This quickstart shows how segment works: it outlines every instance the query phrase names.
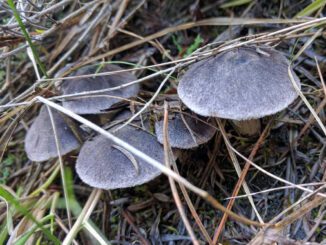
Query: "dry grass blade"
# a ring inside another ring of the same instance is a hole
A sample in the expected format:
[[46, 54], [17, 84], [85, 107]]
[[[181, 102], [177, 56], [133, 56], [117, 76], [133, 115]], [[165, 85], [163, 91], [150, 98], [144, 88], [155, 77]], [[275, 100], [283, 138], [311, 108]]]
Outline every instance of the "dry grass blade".
[[166, 35], [169, 33], [175, 32], [192, 28], [200, 26], [219, 26], [242, 25], [251, 25], [269, 23], [301, 23], [301, 20], [287, 20], [277, 19], [279, 20], [271, 19], [256, 19], [234, 18], [226, 18], [220, 17], [222, 18], [216, 18], [201, 20], [196, 22], [192, 22], [179, 25], [180, 26], [169, 27], [156, 33], [143, 38], [143, 39], [135, 41], [131, 43], [127, 44], [103, 54], [99, 55], [88, 60], [83, 62], [81, 65], [85, 65], [102, 59], [108, 57], [115, 55], [123, 51], [133, 48], [142, 44], [153, 40]]
[[[174, 180], [170, 177], [168, 177], [172, 193], [177, 207], [180, 215], [186, 228], [188, 233], [190, 236], [193, 243], [193, 244], [198, 245], [200, 244], [195, 235], [191, 225], [188, 219], [180, 199]], [[164, 117], [163, 136], [163, 140], [165, 160], [165, 164], [167, 168], [170, 168], [173, 157], [173, 155], [171, 156], [172, 149], [171, 148], [168, 141], [168, 110], [167, 106], [168, 107], [167, 103], [165, 103], [164, 108]]]
[[326, 136], [326, 130], [325, 126], [319, 117], [316, 112], [310, 104], [309, 102], [301, 91], [297, 84], [296, 83], [293, 76], [291, 71], [291, 67], [289, 65], [288, 72], [289, 76], [293, 85], [293, 86], [297, 92], [300, 97], [308, 108], [322, 130], [325, 136]]
[[176, 69], [172, 69], [170, 72], [161, 83], [160, 85], [150, 100], [136, 113], [124, 123], [120, 126], [115, 129], [114, 131], [117, 131], [131, 123], [131, 122], [143, 113], [154, 101], [157, 97], [161, 91], [163, 87], [169, 79], [175, 70]]
[[[233, 197], [237, 196], [241, 186], [242, 185], [245, 190], [246, 194], [247, 197], [251, 196], [249, 189], [245, 181], [245, 177], [248, 171], [250, 166], [250, 162], [246, 162], [246, 163], [242, 171], [241, 172], [240, 165], [236, 167], [238, 175], [239, 175], [239, 179], [233, 191], [232, 196]], [[270, 121], [257, 141], [249, 157], [250, 160], [254, 160], [253, 159], [264, 140], [267, 136], [271, 126], [271, 121]], [[216, 244], [221, 233], [228, 216], [227, 214], [224, 214], [220, 223], [214, 235], [214, 241]], [[257, 210], [256, 207], [252, 198], [249, 198], [249, 200], [257, 216], [257, 217], [261, 223], [264, 223]], [[227, 136], [223, 126], [219, 119], [217, 119], [217, 122], [224, 138], [228, 137]], [[235, 199], [231, 199], [227, 206], [228, 209], [231, 210], [234, 203]], [[238, 161], [234, 161], [232, 162], [236, 162]]]
[[[244, 156], [233, 147], [227, 138], [224, 138], [225, 143], [234, 151], [236, 155], [237, 155], [244, 160], [248, 162], [254, 167], [258, 170], [274, 179], [286, 184], [294, 187], [301, 190], [306, 192], [313, 193], [313, 191], [307, 188], [305, 188], [299, 185], [297, 185], [293, 183], [275, 175], [269, 172], [253, 162], [249, 159]], [[323, 197], [326, 198], [326, 194], [320, 193], [318, 193], [318, 195]]]
[[[316, 114], [319, 114], [326, 105], [326, 87], [321, 71], [316, 57], [315, 56], [315, 60], [320, 80], [321, 81], [324, 94], [324, 98], [320, 104], [318, 106], [316, 110]], [[301, 130], [299, 134], [296, 139], [296, 141], [303, 136], [308, 129], [313, 123], [315, 119], [313, 114], [311, 114], [308, 119], [307, 123], [305, 125]]]
[[63, 245], [69, 245], [74, 238], [81, 227], [89, 218], [89, 217], [93, 211], [102, 193], [102, 191], [98, 189], [94, 189], [88, 199], [81, 213], [72, 227], [64, 240], [62, 244]]
[[63, 163], [61, 155], [61, 148], [59, 140], [57, 133], [57, 131], [53, 116], [51, 109], [48, 105], [45, 105], [49, 114], [49, 116], [51, 123], [57, 151], [58, 155], [60, 168], [62, 184], [63, 184], [64, 194], [66, 206], [66, 212], [67, 212], [69, 228], [73, 227], [72, 226], [71, 219], [70, 206], [69, 199], [67, 191], [67, 184], [65, 181], [64, 163]]
[[[253, 192], [249, 194], [250, 195], [252, 196], [257, 195], [274, 191], [277, 191], [287, 189], [296, 188], [292, 186], [283, 186], [281, 187], [277, 187], [264, 190], [256, 192]], [[324, 182], [313, 182], [315, 183], [299, 184], [298, 185], [305, 187], [316, 186], [325, 185], [326, 183]], [[248, 194], [243, 194], [245, 195], [239, 195], [231, 197], [225, 198], [225, 200], [236, 199], [242, 198], [246, 198], [248, 195]]]

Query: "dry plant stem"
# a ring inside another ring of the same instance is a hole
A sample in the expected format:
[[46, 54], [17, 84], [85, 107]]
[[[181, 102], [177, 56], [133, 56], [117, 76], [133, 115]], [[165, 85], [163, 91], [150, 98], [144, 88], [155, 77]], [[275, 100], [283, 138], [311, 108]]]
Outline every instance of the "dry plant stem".
[[288, 68], [288, 73], [291, 81], [293, 85], [293, 86], [297, 92], [300, 97], [306, 105], [315, 119], [318, 123], [318, 124], [322, 130], [325, 136], [326, 136], [326, 130], [325, 126], [315, 111], [299, 88], [294, 79], [293, 75], [291, 71], [292, 70], [290, 66]]
[[[251, 197], [252, 196], [265, 193], [287, 189], [292, 189], [296, 187], [290, 186], [284, 186], [282, 187], [278, 187], [262, 190], [264, 191], [261, 191], [250, 193]], [[326, 182], [315, 182], [311, 183], [303, 184], [299, 184], [297, 185], [302, 186], [306, 187], [309, 186], [313, 187], [316, 186], [325, 185], [326, 183]], [[245, 194], [243, 195], [237, 195], [239, 196], [225, 198], [225, 200], [235, 199], [244, 198], [245, 198], [249, 195]]]
[[[193, 244], [198, 245], [199, 245], [199, 242], [196, 237], [189, 221], [185, 212], [178, 193], [174, 180], [169, 176], [168, 177], [172, 193], [177, 207], [180, 215], [187, 230], [187, 231], [191, 238]], [[172, 149], [170, 147], [168, 140], [168, 106], [166, 102], [165, 101], [164, 107], [164, 111], [163, 132], [163, 137], [164, 155], [165, 155], [164, 159], [166, 167], [169, 168], [171, 164], [174, 159], [170, 159]]]
[[149, 101], [145, 104], [143, 108], [136, 113], [124, 123], [116, 129], [113, 131], [115, 132], [126, 126], [130, 123], [140, 115], [152, 104], [159, 94], [163, 87], [175, 70], [176, 69], [172, 69], [170, 72], [161, 83], [157, 90]]
[[[305, 133], [313, 123], [314, 123], [315, 119], [313, 115], [310, 115], [306, 124], [305, 125], [301, 130], [295, 140], [296, 143]], [[318, 106], [316, 110], [316, 112], [318, 115], [321, 111], [326, 105], [326, 97], [324, 97], [324, 98], [320, 104]]]
[[146, 162], [157, 168], [165, 174], [171, 177], [178, 182], [182, 184], [189, 189], [201, 197], [212, 205], [213, 207], [218, 209], [229, 214], [230, 217], [237, 221], [248, 225], [252, 225], [261, 227], [263, 225], [255, 221], [250, 220], [244, 217], [238, 215], [233, 212], [228, 210], [207, 192], [195, 186], [188, 181], [184, 178], [177, 174], [173, 171], [171, 169], [167, 168], [159, 162], [147, 155], [120, 139], [95, 124], [71, 111], [42, 97], [38, 96], [35, 99], [67, 115], [90, 128], [106, 137], [111, 140], [116, 144], [124, 148], [136, 156], [142, 159]]
[[[321, 191], [325, 189], [326, 185], [323, 185], [311, 193], [310, 193], [297, 201], [289, 207], [284, 210], [270, 221], [270, 223], [276, 223], [276, 221], [282, 217], [288, 212], [298, 205], [302, 202], [306, 200], [314, 195], [318, 194], [320, 190]], [[265, 229], [262, 229], [252, 240], [249, 244], [250, 244], [254, 245], [256, 240], [259, 239], [260, 236], [264, 236]], [[290, 222], [287, 220], [291, 219], [293, 222], [294, 218], [291, 216], [286, 216], [284, 220], [279, 222], [278, 224], [287, 224]], [[299, 218], [306, 213], [301, 214], [300, 212], [299, 215], [296, 217]], [[323, 178], [323, 182], [326, 175], [326, 174], [324, 174]], [[276, 229], [281, 230], [281, 226]], [[274, 230], [275, 228], [278, 225], [274, 225]], [[310, 205], [309, 203], [305, 205]], [[307, 212], [311, 210], [306, 210]]]
[[71, 215], [70, 210], [69, 199], [67, 191], [67, 184], [65, 180], [64, 165], [63, 161], [62, 160], [60, 148], [61, 150], [61, 148], [57, 133], [56, 126], [54, 121], [53, 116], [51, 109], [48, 105], [45, 105], [47, 108], [49, 115], [53, 131], [56, 147], [59, 160], [60, 169], [62, 182], [63, 187], [64, 191], [64, 195], [66, 207], [67, 216], [68, 218], [68, 224], [70, 229], [72, 225], [71, 220]]
[[[304, 201], [313, 196], [318, 194], [321, 191], [325, 189], [326, 185], [323, 185], [319, 187], [311, 193], [308, 194], [294, 203], [290, 206], [288, 207], [275, 217], [269, 222], [275, 224], [277, 220], [278, 220], [288, 212]], [[321, 195], [320, 197], [322, 197]]]
[[107, 10], [107, 4], [103, 4], [101, 11], [100, 11], [95, 19], [91, 22], [83, 33], [76, 42], [73, 47], [70, 48], [60, 59], [48, 72], [48, 74], [53, 74], [53, 73], [59, 66], [61, 64], [68, 59], [68, 58], [75, 50], [80, 44], [84, 38], [88, 35], [91, 29], [100, 21], [104, 14]]
[[301, 55], [313, 42], [318, 36], [320, 36], [323, 30], [321, 27], [315, 34], [314, 32], [314, 35], [308, 39], [302, 47], [296, 54], [293, 58], [292, 61], [292, 62], [298, 59]]
[[[59, 96], [55, 96], [51, 98], [51, 100], [62, 99], [73, 98], [77, 96], [86, 96], [104, 93], [104, 92], [108, 92], [122, 89], [129, 86], [142, 82], [157, 76], [163, 74], [167, 72], [170, 72], [180, 67], [181, 67], [181, 65], [179, 64], [174, 67], [165, 69], [155, 73], [147, 76], [128, 83], [118, 86], [106, 89], [89, 91], [71, 94]], [[189, 64], [189, 62], [182, 65], [182, 66], [187, 65]], [[105, 74], [108, 75], [109, 73], [109, 72]], [[110, 73], [111, 75], [112, 73], [112, 72]]]
[[144, 237], [141, 233], [137, 226], [135, 225], [130, 216], [131, 216], [128, 211], [122, 210], [122, 214], [125, 219], [132, 228], [137, 234], [142, 243], [142, 244], [146, 245], [150, 245], [150, 242], [145, 238]]
[[[181, 26], [172, 27], [168, 28], [146, 37], [144, 39], [133, 42], [120, 47], [116, 49], [110, 51], [106, 53], [87, 60], [76, 66], [75, 68], [79, 68], [83, 65], [91, 63], [97, 60], [100, 60], [108, 56], [112, 56], [116, 54], [129, 49], [157, 38], [165, 35], [171, 32], [174, 32], [180, 30], [188, 29], [196, 26], [212, 24], [212, 21], [216, 26], [218, 21], [220, 26], [224, 24], [228, 25], [243, 25], [248, 23], [244, 23], [245, 19], [241, 18], [239, 19], [233, 18], [232, 22], [223, 18], [219, 20], [215, 18], [213, 19], [203, 20], [199, 22], [192, 22], [180, 25]], [[325, 21], [326, 17], [306, 22], [286, 28], [282, 29], [278, 31], [263, 35], [243, 42], [230, 45], [220, 49], [215, 50], [219, 52], [223, 51], [228, 50], [232, 48], [242, 46], [246, 44], [251, 44], [255, 42], [265, 38], [269, 38], [276, 35], [286, 33], [288, 36], [288, 32], [292, 30], [297, 31], [297, 29], [305, 29], [317, 24]], [[182, 60], [194, 59], [190, 57]], [[213, 49], [209, 52], [212, 53]]]
[[122, 4], [121, 2], [117, 13], [115, 17], [114, 16], [114, 20], [111, 27], [109, 31], [108, 38], [110, 40], [112, 36], [113, 33], [116, 32], [116, 28], [118, 25], [118, 23], [122, 16], [125, 10], [126, 9], [129, 2], [129, 0], [122, 0]]
[[[321, 110], [325, 107], [326, 103], [326, 86], [323, 78], [322, 73], [319, 66], [317, 58], [315, 56], [315, 59], [316, 65], [320, 80], [321, 81], [324, 94], [324, 98], [317, 108], [316, 110], [316, 114], [319, 114]], [[298, 140], [298, 139], [302, 137], [307, 130], [314, 121], [314, 116], [312, 115], [310, 115], [308, 121], [304, 127], [301, 130], [299, 134], [296, 139], [297, 142]]]
[[[122, 71], [110, 72], [99, 73], [93, 74], [83, 75], [71, 77], [60, 78], [46, 79], [42, 79], [38, 81], [34, 85], [23, 92], [6, 105], [0, 105], [0, 109], [13, 107], [25, 105], [29, 105], [35, 102], [35, 97], [28, 102], [16, 103], [14, 102], [21, 100], [30, 93], [35, 90], [35, 88], [42, 84], [44, 82], [62, 80], [70, 80], [74, 79], [91, 77], [102, 76], [117, 74], [122, 72], [138, 70], [143, 68], [137, 68], [133, 69], [126, 69]], [[137, 80], [119, 86], [106, 89], [89, 91], [71, 94], [51, 97], [50, 100], [55, 100], [71, 98], [82, 96], [88, 96], [121, 89], [132, 85], [138, 83], [142, 82], [160, 75], [170, 71], [192, 63], [194, 61], [190, 61], [183, 64], [179, 64], [174, 67], [165, 69], [149, 75]], [[13, 115], [18, 112], [16, 112], [11, 114]], [[37, 94], [40, 96], [43, 94]], [[0, 123], [1, 125], [1, 118]], [[154, 67], [155, 66], [149, 66]]]
[[239, 134], [244, 135], [251, 136], [258, 135], [260, 132], [261, 128], [261, 124], [259, 119], [251, 119], [253, 120], [248, 120], [240, 121], [232, 120], [232, 122], [234, 125]]
[[[69, 229], [64, 225], [64, 223], [57, 214], [53, 214], [55, 215], [55, 221], [58, 226], [67, 234], [69, 233]], [[72, 243], [75, 245], [79, 245], [79, 244], [75, 239], [71, 241], [73, 242]]]
[[[55, 4], [46, 9], [45, 9], [40, 12], [36, 12], [36, 14], [30, 17], [29, 20], [35, 20], [38, 18], [53, 12], [58, 9], [63, 9], [68, 3], [74, 1], [72, 0], [64, 0], [57, 3]], [[5, 25], [4, 27], [8, 29], [12, 29], [18, 27], [19, 27], [18, 23], [14, 23], [14, 24]], [[27, 21], [23, 19], [22, 22], [25, 24], [27, 24]]]
[[62, 244], [63, 245], [69, 245], [77, 234], [82, 225], [86, 222], [94, 209], [102, 193], [102, 190], [98, 189], [94, 189], [90, 195], [81, 213], [74, 224], [65, 238]]
[[[215, 49], [215, 53], [227, 50], [247, 44], [251, 44], [264, 39], [279, 35], [285, 33], [285, 37], [283, 34], [282, 38], [286, 38], [289, 36], [289, 31], [297, 31], [302, 29], [306, 29], [315, 25], [320, 24], [326, 21], [326, 17], [324, 17], [293, 26], [286, 28], [282, 29], [278, 31], [258, 36], [258, 37], [250, 39], [249, 40], [228, 45], [227, 46]], [[35, 87], [40, 85], [44, 81], [51, 81], [60, 80], [60, 78], [55, 79], [44, 79], [37, 81], [33, 87], [28, 89], [20, 95], [18, 96], [12, 101], [9, 104], [22, 99], [25, 96], [31, 92]], [[191, 64], [194, 60], [201, 57], [197, 55], [196, 57], [191, 56], [180, 60], [173, 61], [158, 65], [151, 66], [151, 67], [178, 63], [186, 61], [190, 61]], [[104, 57], [98, 56], [92, 59], [88, 59], [82, 63], [74, 67], [73, 69], [77, 69], [83, 65], [85, 65], [102, 58], [106, 57], [108, 55], [104, 55]], [[154, 38], [144, 38], [143, 41], [144, 43], [153, 39], [155, 39], [156, 34], [149, 36]], [[205, 54], [201, 54], [201, 56], [205, 55], [206, 57], [210, 55], [214, 54], [214, 49]], [[120, 50], [123, 46], [119, 48], [118, 47], [118, 51], [113, 50], [108, 53], [115, 51], [114, 55], [115, 54], [125, 50], [126, 49]], [[83, 11], [86, 6], [86, 4], [83, 8]], [[164, 32], [165, 35], [164, 30], [158, 33]], [[193, 25], [191, 25], [187, 28], [189, 28]], [[228, 25], [230, 24], [228, 21]], [[133, 47], [133, 45], [130, 46]], [[93, 76], [95, 75], [90, 75]]]
[[306, 242], [310, 240], [312, 236], [318, 233], [318, 231], [317, 230], [319, 226], [324, 219], [326, 212], [324, 205], [321, 205], [320, 210], [324, 210], [324, 211], [320, 213], [314, 221], [315, 221], [315, 223], [309, 232], [306, 236], [307, 237], [303, 240]]
[[[194, 218], [199, 228], [206, 240], [209, 244], [213, 244], [212, 240], [209, 235], [206, 229], [202, 223], [192, 202], [185, 187], [181, 184], [179, 184], [181, 190], [183, 194], [188, 206], [190, 211]], [[180, 174], [177, 167], [176, 163], [174, 159], [171, 159], [172, 164], [174, 171], [178, 174]], [[175, 155], [173, 154], [175, 153], [171, 152], [171, 156]]]
[[301, 207], [294, 211], [290, 214], [286, 216], [283, 220], [275, 224], [274, 227], [278, 229], [281, 229], [288, 225], [292, 223], [303, 216], [308, 212], [317, 207], [323, 203], [325, 203], [325, 198], [319, 196], [315, 196], [315, 198]]
[[[246, 192], [246, 193], [250, 193], [249, 188], [246, 183], [245, 181], [245, 177], [248, 171], [250, 166], [250, 162], [246, 162], [246, 163], [242, 172], [240, 166], [237, 166], [236, 169], [239, 176], [239, 180], [233, 190], [232, 197], [238, 196], [237, 195], [242, 184]], [[269, 123], [255, 145], [249, 157], [250, 160], [252, 160], [256, 154], [260, 146], [267, 135], [267, 132], [268, 134], [271, 123]], [[227, 220], [228, 216], [227, 214], [224, 214], [220, 223], [214, 234], [213, 243], [216, 244], [221, 233]], [[220, 120], [217, 117], [216, 121], [223, 136], [225, 138], [227, 137], [226, 134], [224, 127]], [[260, 223], [264, 223], [257, 210], [255, 206], [252, 198], [249, 198], [249, 202], [251, 203], [254, 210], [260, 222]], [[228, 210], [231, 210], [233, 206], [235, 199], [231, 199], [228, 204], [227, 207]], [[231, 158], [233, 153], [231, 149], [229, 152], [230, 152]], [[239, 162], [235, 161], [233, 161], [237, 163]], [[229, 151], [229, 146], [228, 149]], [[233, 158], [235, 157], [234, 155]]]
[[[288, 185], [296, 188], [306, 192], [313, 193], [313, 191], [309, 189], [293, 183], [277, 176], [272, 174], [261, 167], [253, 162], [249, 159], [244, 156], [234, 148], [225, 136], [223, 134], [224, 142], [227, 143], [225, 144], [231, 148], [234, 153], [244, 160], [248, 162], [255, 168], [268, 176]], [[325, 198], [326, 198], [326, 194], [322, 193], [317, 193], [317, 195], [321, 196]]]
[[88, 64], [93, 62], [116, 54], [127, 50], [158, 38], [164, 36], [169, 33], [178, 31], [185, 30], [195, 27], [202, 26], [219, 26], [242, 25], [252, 25], [256, 24], [265, 23], [268, 21], [268, 23], [299, 23], [302, 21], [294, 20], [282, 20], [268, 19], [270, 20], [262, 19], [256, 19], [234, 18], [226, 18], [222, 17], [220, 18], [216, 18], [206, 19], [194, 22], [191, 22], [172, 27], [169, 27], [151, 35], [145, 37], [141, 40], [137, 40], [133, 42], [127, 44], [113, 50], [108, 51], [108, 52], [89, 59], [84, 61], [83, 63], [77, 66]]

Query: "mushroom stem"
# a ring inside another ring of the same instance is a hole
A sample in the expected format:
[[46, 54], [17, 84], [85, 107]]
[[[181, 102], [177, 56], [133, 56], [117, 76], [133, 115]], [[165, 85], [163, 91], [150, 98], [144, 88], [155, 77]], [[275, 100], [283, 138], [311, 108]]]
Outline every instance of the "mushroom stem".
[[252, 119], [250, 120], [246, 120], [240, 121], [232, 120], [233, 126], [234, 124], [235, 129], [238, 133], [242, 135], [251, 136], [258, 135], [260, 132], [261, 128], [261, 124], [259, 119]]

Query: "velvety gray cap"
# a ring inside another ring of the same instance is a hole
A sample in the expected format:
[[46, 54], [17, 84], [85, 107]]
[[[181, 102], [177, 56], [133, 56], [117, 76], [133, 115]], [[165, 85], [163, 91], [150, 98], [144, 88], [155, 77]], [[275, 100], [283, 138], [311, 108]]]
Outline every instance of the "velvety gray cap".
[[[108, 109], [114, 104], [122, 100], [117, 98], [107, 97], [106, 95], [116, 96], [123, 98], [129, 98], [137, 95], [139, 91], [139, 84], [134, 84], [124, 88], [99, 94], [94, 97], [94, 95], [90, 95], [90, 97], [72, 98], [63, 102], [64, 107], [78, 114], [99, 114], [104, 112], [104, 110]], [[61, 90], [64, 95], [78, 93], [88, 91], [100, 90], [115, 87], [137, 80], [137, 79], [131, 72], [123, 72], [121, 73], [114, 74], [107, 76], [101, 76], [77, 79], [69, 80], [64, 80], [61, 85]], [[86, 67], [79, 70], [73, 75], [95, 74], [97, 67], [92, 67]], [[106, 72], [122, 70], [118, 65], [107, 65], [99, 72]]]
[[[149, 181], [161, 174], [161, 171], [150, 165], [141, 159], [128, 153], [128, 154], [123, 153], [120, 149], [117, 149], [112, 141], [101, 135], [85, 142], [81, 149], [80, 153], [77, 160], [76, 169], [78, 174], [82, 181], [91, 186], [104, 189], [112, 189], [132, 187], [138, 185], [140, 185]], [[144, 131], [131, 126], [126, 126], [114, 133], [115, 136], [127, 142], [134, 147], [158, 161], [163, 163], [164, 157], [164, 152], [163, 147], [159, 144], [154, 136]], [[136, 167], [130, 160], [130, 155], [137, 161]], [[111, 130], [115, 130], [114, 126]]]
[[[53, 128], [47, 108], [43, 106], [40, 111], [39, 115], [37, 116], [29, 129], [25, 138], [25, 150], [29, 159], [37, 162], [49, 160], [51, 158], [58, 157], [57, 150]], [[62, 115], [54, 109], [52, 109], [53, 120], [56, 128], [57, 136], [59, 141], [61, 154], [64, 155], [78, 148], [80, 144], [75, 136], [72, 131], [66, 123]]]
[[[178, 94], [183, 103], [193, 111], [202, 116], [210, 116], [238, 120], [245, 120], [264, 117], [264, 116], [274, 114], [286, 108], [298, 96], [288, 75], [288, 61], [281, 53], [271, 48], [265, 46], [260, 48], [260, 53], [253, 47], [248, 47], [236, 48], [219, 54], [212, 58], [196, 63], [185, 73], [180, 82], [178, 88]], [[300, 87], [299, 78], [291, 71], [299, 87]]]
[[[201, 121], [185, 114], [183, 116], [187, 124], [186, 126], [179, 113], [174, 116], [174, 118], [169, 120], [168, 125], [168, 137], [170, 145], [174, 148], [185, 149], [189, 149], [194, 148], [209, 141], [214, 135], [216, 131], [216, 129]], [[163, 120], [162, 120], [155, 123], [155, 131], [158, 141], [163, 145]], [[187, 127], [188, 126], [192, 132], [192, 136]], [[206, 120], [202, 117], [201, 120]]]

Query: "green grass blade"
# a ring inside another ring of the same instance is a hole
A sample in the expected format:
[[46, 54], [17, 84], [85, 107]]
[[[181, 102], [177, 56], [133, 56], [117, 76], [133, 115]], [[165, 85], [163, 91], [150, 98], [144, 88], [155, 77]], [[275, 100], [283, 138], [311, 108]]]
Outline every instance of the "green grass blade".
[[7, 225], [5, 224], [1, 226], [0, 233], [0, 244], [5, 244], [6, 239], [7, 241], [8, 236], [8, 232]]
[[193, 43], [188, 47], [184, 56], [185, 57], [189, 56], [191, 54], [196, 50], [198, 49], [200, 45], [204, 42], [203, 38], [199, 35], [201, 34], [198, 34]]
[[325, 6], [326, 2], [326, 0], [316, 0], [301, 11], [298, 13], [297, 13], [295, 17], [302, 17], [311, 15], [313, 13], [321, 8], [323, 8]]
[[27, 31], [23, 22], [19, 14], [13, 1], [14, 0], [7, 0], [9, 6], [13, 12], [13, 14], [19, 25], [23, 34], [31, 49], [34, 57], [42, 72], [45, 77], [48, 78], [45, 67], [44, 66], [40, 59], [38, 54]]
[[[26, 244], [27, 241], [33, 234], [37, 229], [38, 228], [37, 225], [35, 225], [26, 232], [19, 237], [15, 243], [15, 245], [22, 245]], [[40, 223], [42, 224], [46, 223], [46, 222], [51, 220], [54, 217], [51, 215], [49, 215], [41, 219]]]
[[8, 191], [4, 188], [5, 187], [0, 186], [0, 196], [4, 199], [11, 205], [19, 212], [25, 216], [25, 217], [34, 222], [37, 227], [38, 228], [55, 244], [60, 244], [60, 242], [56, 237], [51, 234], [49, 230], [44, 228], [42, 224], [36, 220], [26, 208], [20, 205], [19, 201]]

